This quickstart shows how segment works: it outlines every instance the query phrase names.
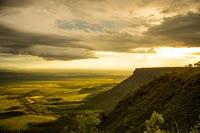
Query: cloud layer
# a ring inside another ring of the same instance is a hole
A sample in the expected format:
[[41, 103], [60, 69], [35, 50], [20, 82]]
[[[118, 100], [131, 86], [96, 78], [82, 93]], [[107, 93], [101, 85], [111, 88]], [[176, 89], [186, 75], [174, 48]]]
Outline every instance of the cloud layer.
[[175, 47], [179, 46], [196, 47], [200, 47], [200, 1], [196, 0], [161, 0], [163, 1], [157, 0], [148, 1], [142, 0], [100, 0], [81, 0], [77, 1], [71, 0], [0, 0], [0, 53], [4, 53], [20, 55], [20, 54], [27, 55], [37, 56], [47, 60], [72, 60], [94, 58], [98, 58], [95, 54], [96, 51], [122, 52], [137, 53], [154, 53], [153, 48], [167, 46]]
[[48, 60], [70, 60], [77, 59], [94, 58], [95, 56], [92, 52], [87, 49], [87, 47], [79, 45], [79, 43], [78, 45], [79, 39], [69, 38], [65, 36], [52, 35], [48, 34], [40, 34], [24, 32], [11, 29], [3, 25], [0, 25], [0, 42], [1, 40], [0, 47], [0, 53], [7, 53], [21, 55], [19, 54], [25, 55], [29, 55], [38, 56]]
[[[199, 47], [200, 45], [200, 13], [189, 13], [185, 15], [180, 15], [164, 19], [163, 23], [160, 24], [149, 29], [148, 34], [152, 36], [156, 36], [156, 38], [160, 38], [169, 43], [172, 43], [173, 46], [173, 41], [175, 41], [179, 44], [182, 44], [190, 47], [195, 46]], [[163, 41], [161, 40], [160, 40], [161, 42]]]

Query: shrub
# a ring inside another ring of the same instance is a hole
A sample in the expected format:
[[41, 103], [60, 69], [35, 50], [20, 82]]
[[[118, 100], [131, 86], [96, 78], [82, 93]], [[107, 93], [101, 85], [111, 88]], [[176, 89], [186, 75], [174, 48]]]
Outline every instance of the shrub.
[[100, 123], [100, 121], [95, 114], [90, 114], [86, 116], [82, 116], [79, 118], [80, 122], [79, 121], [80, 130], [84, 133], [92, 133], [96, 132], [97, 128], [96, 130], [96, 126]]
[[151, 116], [149, 120], [146, 120], [145, 125], [146, 129], [147, 130], [143, 132], [146, 133], [160, 133], [165, 131], [161, 131], [160, 128], [161, 125], [164, 124], [164, 119], [162, 115], [157, 113], [157, 112], [154, 111]]

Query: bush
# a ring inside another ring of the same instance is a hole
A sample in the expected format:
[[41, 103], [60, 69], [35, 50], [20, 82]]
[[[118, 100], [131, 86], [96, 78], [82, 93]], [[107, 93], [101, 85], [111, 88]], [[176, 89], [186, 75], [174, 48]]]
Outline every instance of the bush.
[[95, 114], [89, 114], [86, 116], [80, 116], [79, 121], [80, 121], [79, 124], [80, 130], [84, 133], [93, 133], [97, 131], [97, 130], [96, 126], [99, 125], [100, 121]]
[[146, 120], [145, 125], [146, 129], [147, 130], [143, 132], [146, 133], [160, 133], [165, 131], [161, 131], [160, 128], [161, 125], [164, 124], [164, 119], [162, 115], [157, 113], [157, 112], [154, 111], [151, 116], [149, 120]]

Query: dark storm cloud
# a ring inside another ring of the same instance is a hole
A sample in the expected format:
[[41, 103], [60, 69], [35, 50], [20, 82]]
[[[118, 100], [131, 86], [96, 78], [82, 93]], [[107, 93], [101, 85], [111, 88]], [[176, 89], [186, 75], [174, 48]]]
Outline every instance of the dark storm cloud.
[[[96, 36], [95, 38], [91, 38], [93, 45], [94, 43], [96, 44], [94, 48], [98, 51], [99, 50], [105, 51], [124, 52], [138, 52], [142, 53], [144, 51], [137, 50], [137, 48], [143, 48], [164, 47], [175, 47], [177, 46], [200, 47], [200, 14], [198, 13], [189, 13], [185, 15], [178, 15], [173, 17], [165, 18], [161, 24], [155, 26], [151, 26], [148, 30], [148, 31], [139, 36], [130, 34], [125, 32], [124, 33], [116, 32], [109, 32], [107, 33], [109, 34]], [[146, 51], [149, 52], [154, 52], [152, 51]]]
[[95, 57], [93, 53], [94, 52], [89, 51], [87, 47], [78, 44], [79, 40], [78, 39], [70, 38], [64, 36], [52, 35], [48, 35], [32, 33], [28, 33], [15, 30], [7, 27], [3, 25], [0, 25], [0, 51], [1, 53], [5, 53], [29, 55], [37, 56], [50, 60], [70, 60], [88, 58], [93, 58]]
[[180, 15], [164, 19], [164, 22], [157, 26], [155, 26], [149, 29], [147, 33], [148, 36], [152, 36], [152, 38], [156, 39], [156, 42], [160, 41], [159, 45], [160, 44], [162, 47], [162, 44], [168, 43], [168, 45], [170, 45], [169, 43], [174, 41], [181, 44], [181, 43], [185, 45], [186, 46], [200, 46], [200, 13], [189, 13], [185, 15]]
[[50, 45], [60, 45], [60, 46], [64, 45], [71, 46], [80, 47], [80, 46], [74, 43], [79, 41], [78, 39], [70, 38], [64, 36], [52, 35], [42, 34], [30, 33], [19, 31], [16, 30], [0, 24], [0, 33], [1, 47], [5, 46], [6, 47], [10, 47], [23, 48], [28, 47], [31, 45], [37, 44]]
[[31, 3], [35, 1], [33, 0], [0, 0], [0, 8], [11, 7], [24, 7], [31, 4]]

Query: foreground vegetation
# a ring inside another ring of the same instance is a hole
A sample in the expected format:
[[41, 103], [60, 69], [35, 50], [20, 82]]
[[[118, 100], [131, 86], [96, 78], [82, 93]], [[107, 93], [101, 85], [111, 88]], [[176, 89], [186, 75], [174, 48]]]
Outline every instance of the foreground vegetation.
[[[150, 119], [145, 121], [145, 129], [144, 133], [178, 133], [180, 132], [178, 127], [175, 127], [177, 128], [172, 130], [174, 131], [172, 131], [168, 129], [162, 129], [162, 127], [164, 124], [164, 119], [162, 115], [157, 113], [157, 112], [154, 111], [151, 116]], [[200, 131], [200, 117], [199, 119], [194, 126], [195, 127], [191, 127], [190, 130], [185, 132], [186, 133], [186, 132], [195, 133], [199, 133]]]

